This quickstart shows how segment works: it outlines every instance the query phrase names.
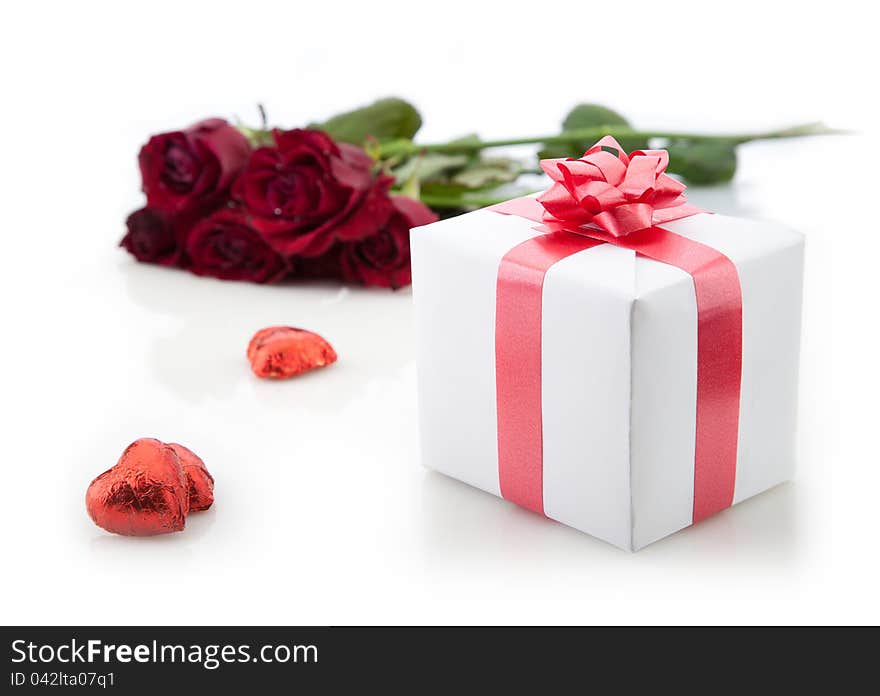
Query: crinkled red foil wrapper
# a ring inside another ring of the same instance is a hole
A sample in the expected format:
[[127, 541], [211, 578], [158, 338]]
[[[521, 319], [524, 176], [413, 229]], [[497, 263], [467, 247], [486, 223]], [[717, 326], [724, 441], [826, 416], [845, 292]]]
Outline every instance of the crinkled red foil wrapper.
[[131, 444], [123, 453], [116, 465], [93, 480], [86, 493], [86, 504], [89, 515], [97, 525], [110, 532], [130, 536], [150, 536], [184, 530], [186, 517], [190, 511], [207, 509], [213, 502], [213, 479], [200, 458], [188, 449], [179, 444], [167, 444], [152, 438], [142, 438]]
[[247, 356], [255, 375], [262, 378], [284, 379], [298, 375], [304, 372], [329, 365], [337, 360], [337, 354], [330, 344], [321, 336], [307, 330], [285, 326], [275, 326], [262, 329], [255, 334], [248, 345]]

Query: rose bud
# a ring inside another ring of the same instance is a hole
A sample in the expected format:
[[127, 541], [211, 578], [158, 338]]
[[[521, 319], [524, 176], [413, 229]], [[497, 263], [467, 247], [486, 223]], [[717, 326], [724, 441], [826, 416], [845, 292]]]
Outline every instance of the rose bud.
[[142, 180], [142, 189], [146, 195], [148, 208], [173, 213], [212, 206], [225, 195], [234, 179], [242, 169], [251, 151], [247, 138], [233, 126], [222, 119], [214, 118], [199, 122], [184, 130], [155, 135], [141, 148], [138, 159]]
[[186, 447], [176, 443], [167, 443], [172, 448], [179, 458], [187, 486], [189, 510], [194, 511], [206, 510], [211, 507], [214, 499], [213, 493], [214, 479], [208, 471], [202, 459]]
[[132, 536], [148, 536], [184, 530], [186, 515], [189, 509], [187, 487], [180, 460], [172, 447], [152, 438], [143, 438], [132, 443], [123, 453], [116, 465], [93, 480], [86, 493], [86, 504], [88, 512], [95, 524], [110, 532]]
[[342, 245], [339, 262], [341, 276], [344, 280], [372, 286], [390, 287], [395, 289], [411, 284], [409, 230], [414, 227], [437, 221], [437, 216], [421, 202], [404, 196], [392, 196], [386, 214], [376, 219], [381, 220], [379, 230], [371, 236], [361, 241], [351, 242]]
[[268, 245], [257, 231], [252, 228], [244, 215], [238, 209], [222, 208], [195, 225], [188, 235], [185, 248], [190, 270], [199, 275], [211, 276], [228, 280], [243, 280], [261, 283], [271, 282], [282, 278], [290, 268], [286, 261]]
[[288, 378], [316, 368], [323, 367], [336, 361], [337, 355], [331, 345], [319, 335], [302, 329], [284, 326], [276, 326], [262, 329], [255, 334], [248, 345], [247, 356], [255, 376], [263, 378]]
[[120, 242], [120, 246], [124, 248], [141, 262], [154, 263], [162, 265], [176, 265], [179, 261], [181, 252], [174, 228], [164, 213], [146, 208], [142, 208], [131, 213], [126, 220], [127, 233]]
[[322, 255], [337, 241], [363, 238], [376, 229], [366, 212], [362, 218], [353, 221], [352, 216], [377, 187], [380, 193], [387, 189], [386, 178], [375, 178], [372, 173], [372, 160], [362, 149], [345, 143], [336, 143], [322, 131], [297, 129], [288, 131], [273, 131], [275, 146], [256, 148], [234, 187], [233, 194], [252, 218], [251, 223], [281, 255], [313, 257]]

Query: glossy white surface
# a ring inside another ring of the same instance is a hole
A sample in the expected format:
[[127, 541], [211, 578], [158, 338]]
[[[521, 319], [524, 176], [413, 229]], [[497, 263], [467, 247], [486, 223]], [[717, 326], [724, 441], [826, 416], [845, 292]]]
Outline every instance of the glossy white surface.
[[[273, 121], [295, 125], [391, 91], [416, 99], [426, 115], [425, 140], [476, 130], [499, 135], [549, 131], [573, 101], [592, 98], [620, 108], [642, 125], [723, 129], [757, 128], [823, 116], [837, 125], [861, 126], [877, 115], [863, 67], [877, 63], [868, 23], [844, 8], [788, 11], [738, 3], [723, 33], [707, 30], [717, 9], [696, 4], [655, 16], [644, 7], [651, 34], [678, 37], [644, 46], [629, 39], [612, 75], [599, 74], [578, 88], [545, 65], [552, 51], [510, 49], [533, 41], [533, 17], [449, 6], [428, 33], [406, 30], [409, 14], [383, 14], [371, 3], [351, 10], [344, 23], [329, 8], [249, 7], [248, 15], [274, 21], [243, 21], [240, 5], [213, 3], [199, 9], [159, 1], [136, 12], [115, 2], [97, 11], [59, 2], [51, 13], [19, 5], [0, 26], [0, 56], [4, 64], [3, 153], [0, 168], [3, 340], [0, 344], [0, 421], [3, 425], [0, 618], [5, 623], [709, 622], [878, 622], [877, 498], [880, 480], [875, 436], [878, 392], [876, 175], [869, 160], [877, 142], [870, 136], [752, 145], [741, 149], [741, 167], [733, 186], [691, 191], [695, 203], [724, 213], [779, 220], [807, 237], [797, 479], [632, 555], [417, 465], [411, 294], [324, 286], [260, 287], [215, 281], [136, 264], [115, 246], [126, 212], [140, 204], [134, 155], [147, 135], [214, 113], [251, 117], [255, 100], [266, 99]], [[180, 442], [202, 455], [217, 481], [215, 508], [191, 518], [183, 534], [149, 539], [116, 538], [92, 526], [82, 504], [86, 487], [134, 438], [149, 435]], [[339, 364], [295, 381], [273, 384], [253, 379], [243, 356], [247, 341], [257, 327], [286, 322], [323, 333], [339, 350]], [[632, 89], [625, 76], [646, 77], [644, 67], [665, 49], [678, 87], [670, 93]], [[609, 55], [620, 32], [591, 33], [591, 55]], [[540, 101], [522, 93], [522, 85], [540, 86]], [[483, 90], [498, 71], [490, 99]], [[379, 25], [394, 39], [376, 40]], [[575, 4], [557, 12], [588, 12]]]

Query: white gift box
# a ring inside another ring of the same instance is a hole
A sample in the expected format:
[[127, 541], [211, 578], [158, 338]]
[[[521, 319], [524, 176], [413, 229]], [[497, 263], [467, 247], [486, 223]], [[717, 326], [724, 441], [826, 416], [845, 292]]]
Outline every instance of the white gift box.
[[[572, 254], [551, 266], [544, 277], [541, 322], [541, 392], [543, 456], [543, 511], [548, 517], [633, 552], [693, 523], [697, 361], [697, 311], [693, 281], [686, 272], [607, 243]], [[495, 347], [496, 291], [500, 259], [516, 245], [539, 234], [533, 221], [484, 209], [415, 229], [411, 237], [416, 326], [421, 453], [424, 465], [500, 497]], [[663, 224], [663, 228], [717, 249], [737, 266], [742, 294], [742, 364], [734, 504], [791, 478], [793, 469], [803, 256], [802, 235], [770, 223], [702, 213]]]

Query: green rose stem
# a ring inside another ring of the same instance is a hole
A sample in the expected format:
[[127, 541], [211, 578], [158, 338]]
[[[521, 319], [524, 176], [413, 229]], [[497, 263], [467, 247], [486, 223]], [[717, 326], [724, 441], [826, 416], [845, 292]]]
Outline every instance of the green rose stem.
[[[554, 135], [482, 141], [458, 141], [446, 143], [420, 144], [407, 140], [397, 140], [374, 145], [370, 152], [378, 161], [393, 158], [403, 158], [424, 153], [459, 154], [474, 154], [488, 148], [532, 144], [578, 144], [595, 141], [608, 134], [620, 139], [631, 138], [645, 141], [652, 138], [707, 143], [716, 142], [733, 145], [737, 145], [753, 141], [831, 134], [844, 134], [848, 131], [831, 129], [821, 123], [809, 123], [784, 129], [752, 133], [723, 135], [687, 133], [670, 131], [642, 131], [623, 126], [604, 126], [573, 130]], [[423, 191], [419, 197], [422, 202], [435, 209], [451, 209], [460, 208], [471, 209], [489, 206], [507, 200], [508, 197], [495, 197], [470, 191], [460, 197], [455, 195], [438, 195]]]
[[490, 148], [540, 143], [549, 144], [572, 144], [597, 140], [606, 135], [610, 135], [616, 138], [635, 138], [640, 139], [661, 138], [669, 140], [685, 140], [693, 142], [704, 142], [721, 141], [727, 143], [740, 144], [758, 140], [775, 139], [830, 134], [842, 134], [848, 132], [829, 128], [821, 123], [809, 123], [785, 129], [754, 133], [721, 135], [688, 133], [671, 131], [646, 131], [617, 126], [605, 126], [567, 131], [560, 134], [496, 140], [476, 141], [455, 141], [447, 143], [420, 144], [405, 140], [397, 140], [379, 144], [375, 147], [374, 154], [380, 159], [405, 156], [426, 152], [450, 154], [455, 153], [473, 153]]
[[424, 192], [419, 195], [418, 199], [428, 207], [442, 209], [455, 209], [459, 208], [474, 209], [488, 207], [509, 200], [511, 196], [498, 197], [484, 196], [480, 196], [472, 194], [468, 194], [466, 198], [451, 196], [436, 195]]

